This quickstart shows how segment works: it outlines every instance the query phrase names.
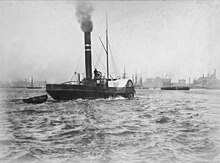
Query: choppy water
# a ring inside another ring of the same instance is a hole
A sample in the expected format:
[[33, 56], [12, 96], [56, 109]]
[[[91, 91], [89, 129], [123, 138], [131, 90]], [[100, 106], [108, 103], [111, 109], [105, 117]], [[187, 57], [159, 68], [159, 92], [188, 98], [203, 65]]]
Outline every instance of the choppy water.
[[220, 91], [202, 90], [178, 91], [142, 90], [137, 90], [136, 97], [131, 100], [121, 98], [113, 99], [83, 100], [75, 100], [63, 102], [56, 102], [51, 99], [47, 102], [43, 104], [26, 104], [21, 101], [11, 100], [46, 93], [42, 90], [8, 89], [0, 89], [0, 162], [41, 162], [50, 163], [59, 162], [63, 163], [70, 162], [91, 162], [100, 163], [121, 162], [166, 162], [207, 162], [216, 163], [220, 162]]

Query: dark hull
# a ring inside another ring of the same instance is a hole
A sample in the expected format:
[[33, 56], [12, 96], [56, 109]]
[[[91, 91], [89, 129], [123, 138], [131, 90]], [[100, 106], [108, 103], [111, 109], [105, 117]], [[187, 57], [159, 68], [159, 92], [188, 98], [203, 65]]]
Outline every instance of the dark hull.
[[43, 96], [38, 96], [29, 98], [27, 99], [23, 99], [23, 102], [28, 103], [37, 104], [46, 102], [48, 97], [47, 95], [41, 95]]
[[174, 86], [172, 87], [161, 87], [161, 90], [190, 90], [190, 87], [184, 87], [178, 86]]
[[42, 87], [26, 87], [29, 89], [42, 89]]
[[120, 96], [127, 98], [133, 97], [135, 92], [134, 87], [110, 87], [92, 86], [78, 85], [58, 84], [47, 84], [46, 86], [46, 90], [47, 92], [53, 99], [58, 100], [62, 100], [81, 99], [91, 99], [104, 98]]

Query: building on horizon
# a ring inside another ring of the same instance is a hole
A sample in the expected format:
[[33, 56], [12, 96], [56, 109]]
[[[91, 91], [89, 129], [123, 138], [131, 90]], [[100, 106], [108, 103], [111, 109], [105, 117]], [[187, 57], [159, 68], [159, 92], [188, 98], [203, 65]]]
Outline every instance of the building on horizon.
[[192, 88], [204, 88], [211, 89], [220, 88], [220, 81], [218, 78], [217, 80], [216, 74], [216, 70], [215, 68], [213, 74], [210, 75], [209, 72], [206, 77], [203, 73], [202, 77], [198, 78], [197, 80], [195, 79], [192, 84]]
[[144, 87], [149, 88], [160, 88], [164, 86], [170, 86], [171, 84], [171, 79], [169, 78], [163, 78], [157, 77], [155, 78], [147, 78], [146, 82], [143, 84]]

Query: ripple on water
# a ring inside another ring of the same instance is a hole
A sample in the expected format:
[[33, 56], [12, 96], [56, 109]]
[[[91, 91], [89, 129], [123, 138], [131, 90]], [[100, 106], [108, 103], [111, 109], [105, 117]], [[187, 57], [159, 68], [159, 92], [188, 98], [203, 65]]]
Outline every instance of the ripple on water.
[[220, 103], [216, 102], [216, 97], [220, 94], [200, 92], [200, 93], [179, 91], [174, 92], [155, 90], [138, 90], [136, 97], [132, 100], [128, 100], [123, 98], [111, 99], [85, 100], [77, 100], [56, 102], [51, 99], [44, 104], [36, 105], [31, 105], [25, 104], [21, 101], [9, 100], [27, 96], [35, 94], [38, 92], [28, 92], [16, 90], [10, 90], [7, 96], [0, 103], [5, 105], [0, 111], [0, 144], [1, 148], [0, 161], [17, 162], [43, 162], [47, 163], [52, 162], [144, 162], [217, 162], [220, 157], [219, 118], [220, 113], [219, 109]]

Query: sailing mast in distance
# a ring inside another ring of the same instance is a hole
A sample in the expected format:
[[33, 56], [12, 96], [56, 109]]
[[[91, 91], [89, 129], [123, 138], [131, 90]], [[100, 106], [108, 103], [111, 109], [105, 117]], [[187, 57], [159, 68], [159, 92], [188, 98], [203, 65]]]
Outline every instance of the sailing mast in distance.
[[107, 15], [107, 11], [106, 13], [106, 48], [107, 62], [107, 79], [109, 79], [109, 67], [108, 54], [108, 28]]

